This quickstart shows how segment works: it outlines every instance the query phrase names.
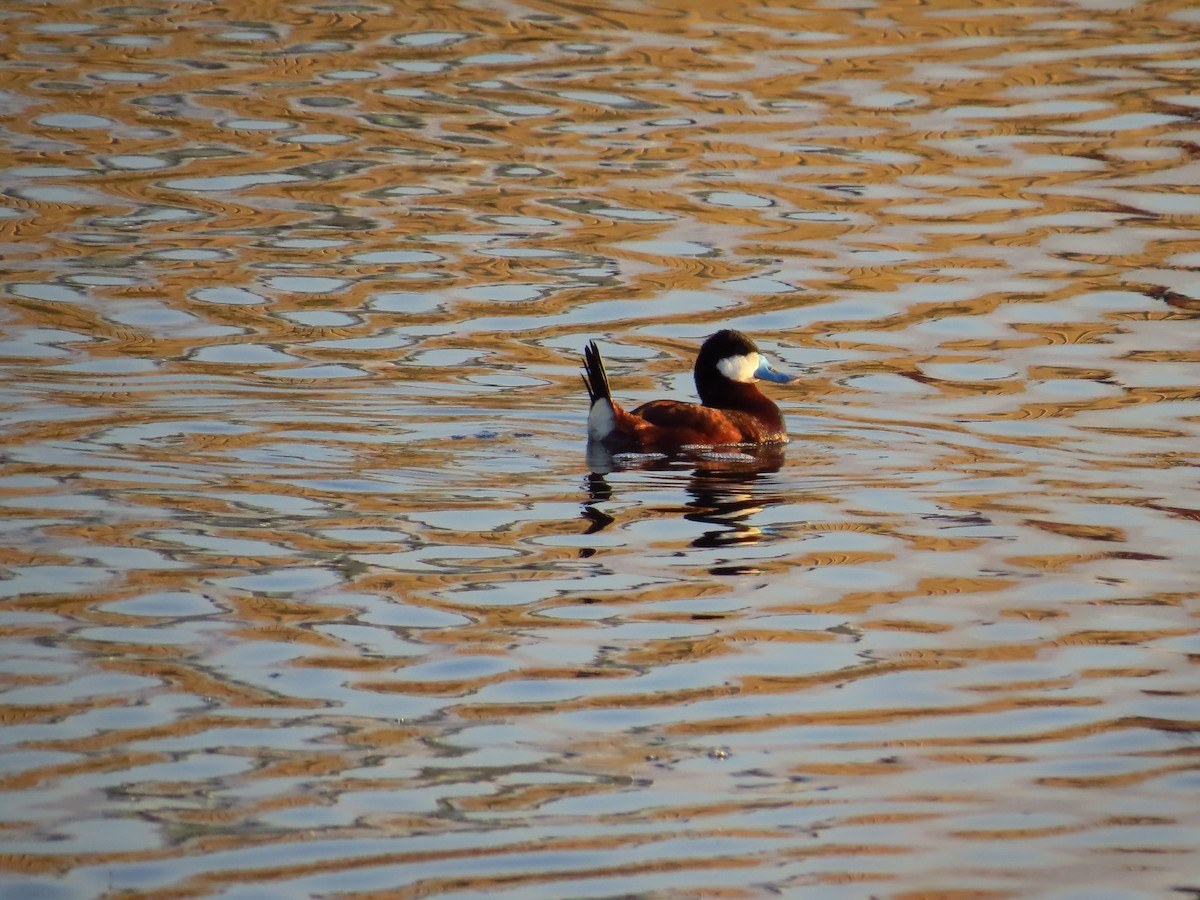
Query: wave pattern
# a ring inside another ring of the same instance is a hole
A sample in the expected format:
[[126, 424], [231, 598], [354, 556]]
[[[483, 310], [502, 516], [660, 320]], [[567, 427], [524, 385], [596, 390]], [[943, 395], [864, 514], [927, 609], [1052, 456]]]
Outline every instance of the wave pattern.
[[[0, 44], [2, 458], [0, 462], [0, 895], [44, 897], [495, 896], [1142, 896], [1198, 892], [1198, 525], [1200, 136], [1194, 74], [1200, 15], [1182, 0], [1126, 5], [1089, 0], [1043, 6], [834, 3], [815, 7], [553, 2], [402, 4], [40, 4], [11, 0]], [[745, 329], [801, 381], [775, 390], [794, 436], [786, 451], [712, 452], [677, 460], [587, 458], [578, 351], [599, 337], [623, 400], [690, 395], [690, 358], [703, 336], [724, 325]]]

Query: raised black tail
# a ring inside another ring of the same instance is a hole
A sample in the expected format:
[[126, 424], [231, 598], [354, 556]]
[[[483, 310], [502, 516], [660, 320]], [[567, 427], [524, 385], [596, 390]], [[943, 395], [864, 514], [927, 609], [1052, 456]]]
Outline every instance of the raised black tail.
[[612, 402], [612, 397], [607, 374], [599, 349], [595, 341], [589, 341], [584, 350], [584, 369], [582, 376], [584, 383], [589, 395], [590, 405], [594, 404], [599, 398]]

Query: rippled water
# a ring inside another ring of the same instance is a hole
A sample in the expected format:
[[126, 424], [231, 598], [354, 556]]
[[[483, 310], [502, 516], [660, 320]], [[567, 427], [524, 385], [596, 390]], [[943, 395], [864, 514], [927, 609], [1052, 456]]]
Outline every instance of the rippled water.
[[[921, 4], [842, 0], [803, 5], [506, 2], [151, 4], [10, 1], [0, 9], [0, 255], [3, 264], [0, 651], [0, 894], [6, 897], [589, 896], [1187, 897], [1200, 892], [1199, 489], [1200, 13], [1187, 1]], [[785, 451], [656, 460], [588, 459], [578, 351], [600, 338], [621, 400], [691, 396], [690, 363], [702, 337], [724, 325], [746, 329], [798, 383], [773, 387], [794, 438]]]

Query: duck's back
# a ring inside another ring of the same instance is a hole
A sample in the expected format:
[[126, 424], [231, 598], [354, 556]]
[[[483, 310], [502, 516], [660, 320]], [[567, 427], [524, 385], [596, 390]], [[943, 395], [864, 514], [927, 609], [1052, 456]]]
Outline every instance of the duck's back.
[[739, 409], [724, 409], [670, 400], [654, 400], [633, 410], [632, 415], [650, 424], [657, 431], [654, 443], [696, 444], [753, 443], [782, 441], [787, 439], [778, 408], [768, 400], [766, 408], [745, 410]]

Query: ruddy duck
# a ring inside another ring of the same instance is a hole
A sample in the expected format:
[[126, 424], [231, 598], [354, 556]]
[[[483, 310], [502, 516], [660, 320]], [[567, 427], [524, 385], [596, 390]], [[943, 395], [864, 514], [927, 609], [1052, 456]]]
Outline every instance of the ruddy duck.
[[787, 434], [779, 407], [757, 389], [758, 379], [782, 383], [792, 382], [794, 377], [776, 372], [750, 338], [737, 330], [722, 330], [708, 337], [699, 351], [694, 368], [694, 380], [702, 404], [656, 399], [627, 412], [613, 400], [602, 357], [594, 340], [588, 343], [584, 352], [584, 382], [590, 398], [588, 438], [614, 450], [658, 450], [691, 445], [786, 442]]

